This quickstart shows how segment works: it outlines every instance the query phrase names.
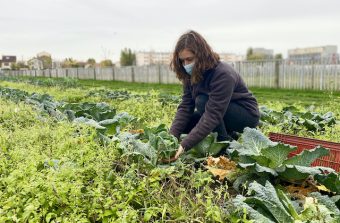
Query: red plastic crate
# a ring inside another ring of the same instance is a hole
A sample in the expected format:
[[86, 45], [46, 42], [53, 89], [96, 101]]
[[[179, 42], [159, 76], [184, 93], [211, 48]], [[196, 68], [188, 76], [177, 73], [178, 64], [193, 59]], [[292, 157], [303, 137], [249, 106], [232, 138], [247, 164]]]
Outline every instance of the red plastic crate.
[[291, 135], [276, 133], [272, 133], [272, 131], [269, 135], [270, 140], [287, 144], [295, 146], [297, 146], [297, 150], [296, 150], [289, 154], [290, 157], [300, 153], [304, 150], [309, 149], [307, 150], [313, 149], [318, 146], [321, 146], [330, 149], [330, 154], [329, 156], [325, 156], [317, 159], [312, 163], [312, 166], [320, 166], [329, 167], [335, 169], [338, 173], [340, 170], [340, 143], [331, 142], [302, 137]]

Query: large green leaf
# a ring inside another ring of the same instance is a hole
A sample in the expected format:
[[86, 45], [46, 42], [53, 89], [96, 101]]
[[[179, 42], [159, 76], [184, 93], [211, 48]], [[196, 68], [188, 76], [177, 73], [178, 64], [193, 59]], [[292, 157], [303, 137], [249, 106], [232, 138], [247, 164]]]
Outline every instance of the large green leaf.
[[108, 135], [112, 135], [116, 134], [118, 129], [117, 128], [119, 125], [119, 121], [116, 119], [107, 119], [102, 121], [101, 122], [100, 120], [99, 125], [104, 126], [106, 131], [105, 131]]
[[275, 190], [272, 184], [267, 181], [264, 186], [256, 182], [252, 182], [249, 187], [248, 194], [247, 192], [248, 197], [238, 196], [232, 200], [233, 204], [239, 207], [246, 209], [249, 214], [250, 220], [255, 220], [255, 222], [266, 222], [270, 221], [275, 222], [302, 222], [323, 222], [336, 223], [340, 221], [340, 212], [336, 204], [337, 200], [320, 194], [315, 192], [308, 195], [310, 196], [303, 200], [304, 204], [303, 209], [295, 206], [292, 200], [280, 189]]
[[127, 155], [137, 156], [142, 155], [144, 158], [144, 162], [149, 163], [153, 165], [156, 165], [157, 161], [157, 154], [154, 148], [148, 143], [144, 143], [138, 139], [137, 140], [137, 136], [130, 133], [125, 132], [118, 135], [119, 142], [119, 148], [121, 149], [123, 157], [124, 156], [129, 156]]
[[237, 164], [242, 168], [249, 170], [252, 172], [259, 173], [268, 173], [274, 176], [276, 176], [278, 175], [275, 169], [270, 168], [262, 166], [257, 163], [250, 163], [246, 164], [242, 163]]
[[124, 112], [114, 116], [112, 119], [107, 119], [99, 122], [100, 125], [105, 127], [106, 128], [106, 132], [105, 133], [109, 135], [113, 135], [119, 132], [121, 128], [126, 126], [126, 125], [134, 120], [135, 120], [135, 118], [127, 113], [125, 112]]
[[299, 220], [300, 218], [293, 204], [286, 194], [281, 190], [279, 189], [277, 189], [277, 193], [278, 197], [285, 208], [295, 220]]
[[245, 128], [240, 140], [242, 144], [238, 142], [234, 141], [230, 143], [230, 147], [229, 151], [232, 152], [235, 150], [237, 151], [239, 155], [256, 156], [261, 155], [261, 153], [262, 149], [267, 148], [267, 147], [276, 145], [277, 143], [270, 141], [263, 133], [256, 129], [248, 128], [249, 127]]
[[333, 113], [329, 112], [322, 114], [315, 112], [308, 111], [304, 112], [300, 112], [296, 107], [292, 106], [286, 107], [281, 110], [283, 111], [275, 111], [271, 109], [261, 106], [260, 108], [261, 122], [268, 124], [275, 125], [282, 128], [283, 131], [295, 133], [302, 130], [306, 130], [312, 132], [317, 132], [324, 131], [326, 126], [332, 126], [336, 124], [336, 119]]
[[313, 192], [309, 194], [309, 195], [315, 198], [317, 198], [318, 203], [325, 205], [331, 212], [333, 212], [335, 218], [340, 222], [340, 211], [337, 207], [335, 203], [329, 196], [325, 195], [321, 195], [321, 194], [317, 192]]
[[303, 122], [303, 126], [305, 126], [305, 128], [309, 131], [314, 131], [312, 132], [320, 131], [321, 129], [320, 125], [316, 122], [312, 120], [308, 119], [305, 119]]
[[340, 194], [340, 175], [334, 172], [327, 174], [321, 174], [315, 175], [314, 179], [319, 183], [325, 186], [331, 191], [336, 193], [339, 194]]
[[168, 128], [164, 125], [166, 124], [161, 124], [161, 125], [151, 128], [145, 128], [144, 133], [140, 138], [144, 141], [148, 141], [149, 144], [157, 151], [158, 157], [161, 160], [169, 160], [169, 159], [174, 157], [179, 146], [178, 139], [174, 136], [170, 134]]
[[334, 201], [327, 196], [322, 196], [321, 194], [317, 193], [310, 193], [309, 196], [311, 197], [306, 197], [305, 201], [304, 202], [304, 210], [300, 213], [300, 218], [304, 220], [304, 222], [319, 222], [336, 223], [340, 222], [340, 218], [339, 211], [334, 202]]
[[322, 167], [312, 167], [293, 165], [285, 165], [277, 169], [278, 172], [280, 177], [286, 180], [291, 181], [297, 181], [304, 180], [310, 176], [312, 175], [312, 176], [326, 172], [333, 172], [334, 170], [330, 168]]
[[98, 130], [105, 130], [105, 127], [104, 127], [100, 125], [99, 124], [99, 123], [92, 119], [90, 119], [83, 117], [78, 117], [80, 118], [75, 118], [73, 121], [76, 123], [82, 123], [88, 125], [97, 129]]
[[296, 148], [296, 147], [280, 143], [279, 144], [262, 149], [261, 154], [266, 157], [269, 161], [270, 162], [266, 165], [270, 168], [276, 168], [283, 164], [283, 163], [287, 158], [289, 153], [297, 149]]
[[168, 131], [163, 131], [161, 132], [160, 132], [156, 135], [151, 135], [149, 143], [156, 149], [160, 159], [169, 159], [173, 157], [174, 157], [179, 146], [179, 144], [177, 138], [169, 133]]
[[[272, 184], [267, 181], [264, 187], [260, 184], [256, 182], [254, 182], [250, 184], [248, 194], [253, 194], [252, 198], [266, 207], [266, 211], [271, 213], [277, 222], [287, 223], [288, 222], [293, 222], [294, 220], [292, 216], [287, 211], [281, 202], [278, 196], [277, 195], [276, 191]], [[249, 204], [249, 203], [253, 202], [252, 200], [246, 201], [248, 200], [244, 201]]]
[[63, 111], [72, 110], [74, 113], [75, 117], [84, 117], [98, 121], [106, 120], [107, 119], [111, 119], [115, 116], [116, 112], [116, 110], [110, 107], [108, 104], [104, 103], [93, 103], [86, 102], [82, 103], [66, 103], [59, 107], [59, 109]]
[[283, 164], [291, 165], [308, 166], [309, 166], [318, 158], [329, 155], [329, 150], [325, 148], [321, 147], [317, 147], [317, 148], [310, 150], [305, 150], [301, 153], [297, 155], [290, 158], [283, 162]]
[[[187, 158], [191, 157], [192, 158], [199, 158], [206, 157], [210, 155], [212, 155], [212, 156], [217, 154], [223, 149], [221, 148], [227, 147], [228, 143], [228, 142], [225, 141], [221, 142], [217, 142], [217, 133], [212, 133], [210, 134], [200, 142], [192, 148], [185, 154]], [[181, 138], [183, 138], [187, 135], [181, 135]]]
[[252, 220], [255, 220], [255, 222], [268, 223], [273, 223], [275, 222], [274, 219], [271, 219], [270, 216], [266, 216], [262, 214], [251, 206], [246, 203], [247, 198], [241, 195], [237, 195], [232, 201], [234, 205], [235, 206], [240, 209], [241, 212], [244, 209], [246, 209], [247, 213]]

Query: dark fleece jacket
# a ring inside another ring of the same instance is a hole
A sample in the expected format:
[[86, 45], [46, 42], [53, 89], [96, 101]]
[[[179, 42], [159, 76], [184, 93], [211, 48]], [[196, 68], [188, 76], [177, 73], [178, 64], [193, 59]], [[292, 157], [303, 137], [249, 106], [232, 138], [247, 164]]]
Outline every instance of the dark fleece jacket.
[[253, 95], [249, 91], [241, 77], [231, 66], [221, 61], [214, 69], [207, 70], [203, 75], [203, 80], [197, 84], [191, 84], [190, 77], [186, 78], [183, 82], [183, 92], [182, 101], [179, 106], [174, 120], [169, 132], [178, 138], [183, 132], [190, 120], [195, 108], [195, 97], [200, 94], [205, 94], [209, 96], [204, 113], [197, 124], [183, 140], [180, 144], [187, 150], [193, 147], [207, 136], [217, 125], [223, 121], [223, 117], [231, 100], [235, 102], [247, 109], [251, 114], [257, 117], [260, 116], [257, 102]]

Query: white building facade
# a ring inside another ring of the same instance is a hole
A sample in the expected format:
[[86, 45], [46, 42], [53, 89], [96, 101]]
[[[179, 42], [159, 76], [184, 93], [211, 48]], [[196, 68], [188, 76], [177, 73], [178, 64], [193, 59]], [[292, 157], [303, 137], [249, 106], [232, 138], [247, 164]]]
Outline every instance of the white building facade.
[[329, 60], [333, 62], [339, 62], [339, 55], [337, 52], [337, 46], [335, 45], [328, 45], [324, 46], [315, 47], [301, 48], [297, 48], [288, 50], [288, 59], [293, 60]]

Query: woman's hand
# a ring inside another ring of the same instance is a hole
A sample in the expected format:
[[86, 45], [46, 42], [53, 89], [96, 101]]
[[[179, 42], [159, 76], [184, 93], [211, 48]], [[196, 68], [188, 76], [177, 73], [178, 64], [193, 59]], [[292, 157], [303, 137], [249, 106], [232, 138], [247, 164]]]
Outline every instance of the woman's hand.
[[184, 148], [180, 145], [176, 153], [174, 158], [175, 158], [176, 161], [183, 152], [184, 152]]

